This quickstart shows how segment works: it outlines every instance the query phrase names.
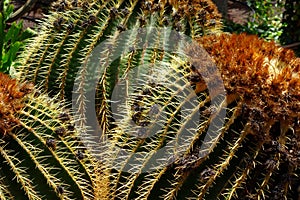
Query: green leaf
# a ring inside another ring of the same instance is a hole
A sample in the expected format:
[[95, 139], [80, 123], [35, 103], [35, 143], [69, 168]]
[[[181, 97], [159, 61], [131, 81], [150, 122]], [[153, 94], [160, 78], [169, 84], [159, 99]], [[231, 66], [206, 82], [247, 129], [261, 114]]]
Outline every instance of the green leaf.
[[7, 21], [10, 17], [13, 12], [14, 8], [15, 7], [11, 4], [10, 3], [7, 7], [5, 6], [4, 5], [4, 10], [3, 14], [4, 18], [4, 21]]
[[18, 41], [16, 42], [13, 44], [12, 44], [10, 49], [9, 50], [10, 57], [9, 59], [11, 64], [16, 58], [17, 52], [18, 52], [20, 48], [23, 44], [23, 43]]
[[27, 28], [27, 29], [21, 32], [18, 38], [18, 41], [23, 41], [27, 39], [36, 35], [36, 32], [33, 30], [29, 28]]
[[14, 43], [14, 42], [19, 40], [19, 35], [22, 30], [22, 23], [19, 23], [13, 22], [11, 26], [8, 30], [8, 31], [5, 36], [5, 40], [3, 41], [8, 42]]
[[2, 62], [3, 62], [2, 65], [3, 63], [2, 70], [3, 72], [7, 72], [9, 71], [12, 64], [15, 59], [16, 59], [17, 53], [20, 48], [23, 44], [22, 42], [17, 42], [13, 44], [10, 47], [9, 51], [3, 55]]
[[9, 52], [6, 53], [4, 52], [3, 51], [2, 60], [3, 65], [8, 62], [9, 56]]

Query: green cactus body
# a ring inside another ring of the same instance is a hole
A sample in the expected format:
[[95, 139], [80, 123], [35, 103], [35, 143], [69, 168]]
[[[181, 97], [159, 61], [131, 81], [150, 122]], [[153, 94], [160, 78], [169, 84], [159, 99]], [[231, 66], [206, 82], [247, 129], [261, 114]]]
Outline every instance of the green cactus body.
[[[94, 195], [93, 188], [93, 181], [94, 179], [92, 163], [88, 155], [80, 141], [78, 135], [78, 130], [74, 129], [74, 122], [69, 114], [65, 111], [63, 107], [45, 95], [32, 88], [29, 89], [34, 91], [24, 96], [26, 87], [22, 86], [20, 90], [19, 84], [5, 77], [7, 75], [1, 75], [1, 98], [9, 94], [12, 99], [17, 98], [4, 106], [13, 105], [8, 118], [4, 112], [2, 115], [4, 119], [1, 123], [0, 156], [1, 163], [0, 172], [1, 176], [0, 195], [1, 199], [92, 199]], [[12, 127], [3, 126], [10, 123]]]
[[[86, 109], [85, 105], [87, 100], [83, 94], [85, 85], [89, 75], [86, 64], [85, 64], [96, 46], [106, 40], [107, 49], [103, 49], [106, 54], [101, 54], [103, 64], [102, 68], [105, 72], [101, 76], [96, 97], [97, 101], [96, 106], [97, 114], [102, 127], [105, 131], [110, 126], [109, 109], [108, 100], [117, 81], [124, 73], [130, 69], [140, 65], [148, 59], [153, 63], [161, 58], [152, 57], [158, 53], [152, 49], [133, 51], [129, 56], [131, 60], [125, 63], [120, 63], [123, 59], [117, 59], [109, 65], [104, 63], [110, 63], [110, 55], [115, 54], [115, 48], [124, 55], [126, 51], [145, 41], [136, 41], [140, 34], [139, 29], [144, 27], [157, 26], [161, 27], [165, 26], [173, 28], [189, 35], [193, 38], [201, 35], [219, 30], [221, 26], [220, 17], [216, 7], [209, 1], [203, 1], [200, 5], [198, 1], [184, 2], [162, 1], [158, 3], [153, 1], [82, 1], [77, 3], [64, 1], [64, 3], [58, 3], [58, 11], [54, 12], [45, 19], [41, 28], [39, 36], [33, 40], [21, 57], [19, 64], [17, 77], [22, 80], [29, 80], [40, 86], [52, 95], [59, 94], [61, 99], [71, 100], [74, 83], [76, 75], [81, 74], [77, 78], [80, 86], [78, 90], [73, 92], [79, 94], [76, 101], [80, 106], [73, 111], [79, 114], [81, 119], [87, 118], [83, 113]], [[138, 30], [123, 41], [118, 40], [118, 36], [125, 30]], [[193, 14], [199, 11], [199, 15]]]
[[[72, 7], [71, 5], [62, 12], [56, 12], [47, 17], [42, 27], [38, 37], [34, 39], [33, 44], [28, 47], [28, 53], [24, 54], [21, 60], [21, 65], [20, 76], [40, 84], [48, 91], [52, 93], [60, 93], [61, 98], [70, 96], [75, 74], [80, 66], [88, 57], [96, 45], [100, 43], [108, 37], [116, 38], [123, 29], [130, 29], [149, 25], [149, 18], [155, 14], [155, 9], [161, 10], [152, 25], [163, 25], [167, 20], [170, 25], [175, 27], [176, 23], [182, 22], [181, 29], [191, 32], [191, 36], [195, 37], [200, 35], [199, 23], [194, 22], [191, 16], [181, 16], [185, 10], [177, 11], [177, 18], [184, 18], [180, 21], [172, 20], [172, 16], [176, 11], [176, 7], [166, 2], [159, 3], [150, 2], [146, 5], [138, 1], [104, 1], [99, 3], [98, 1], [82, 1], [78, 7]], [[202, 20], [203, 28], [202, 32], [220, 28], [219, 16], [215, 9], [212, 5], [206, 4], [205, 7], [199, 8], [205, 16]], [[214, 20], [216, 24], [210, 24], [209, 20]], [[112, 46], [115, 46], [112, 39]], [[188, 14], [191, 15], [193, 10]]]
[[[299, 89], [299, 59], [295, 58], [292, 52], [279, 48], [273, 43], [268, 43], [253, 36], [224, 34], [219, 36], [206, 36], [198, 40], [214, 59], [209, 61], [204, 52], [199, 55], [196, 47], [188, 47], [187, 53], [188, 59], [174, 58], [164, 65], [160, 66], [150, 74], [146, 75], [145, 81], [134, 87], [132, 95], [128, 97], [128, 103], [120, 106], [121, 110], [119, 114], [122, 118], [115, 122], [117, 127], [112, 130], [108, 147], [109, 151], [101, 152], [111, 166], [111, 199], [242, 199], [292, 199], [297, 195], [299, 167]], [[223, 97], [216, 73], [216, 69], [221, 73], [227, 96]], [[153, 118], [151, 111], [152, 105], [158, 105], [161, 118]], [[253, 56], [251, 62], [243, 64], [243, 58]], [[255, 47], [255, 51], [243, 51], [243, 47], [248, 49], [251, 44]], [[186, 111], [185, 103], [190, 103], [192, 111]], [[190, 97], [197, 92], [197, 102]], [[220, 113], [225, 111], [226, 115], [223, 122]], [[175, 94], [181, 94], [184, 98], [183, 102]], [[200, 112], [199, 119], [195, 119], [195, 112]], [[193, 127], [189, 123], [194, 120], [197, 125]], [[203, 84], [213, 85], [208, 90]], [[173, 139], [172, 148], [166, 148]], [[210, 80], [203, 79], [208, 74]], [[212, 137], [207, 141], [206, 136]], [[236, 47], [230, 50], [230, 46]], [[235, 73], [239, 76], [237, 80]], [[158, 130], [155, 126], [160, 126]]]
[[[250, 36], [223, 35], [203, 36], [207, 33], [216, 33], [220, 26], [219, 15], [210, 1], [192, 1], [189, 7], [189, 1], [144, 1], [82, 1], [75, 7], [70, 3], [58, 4], [58, 11], [51, 14], [43, 23], [40, 34], [22, 55], [17, 76], [34, 82], [51, 94], [70, 101], [73, 87], [75, 84], [76, 104], [74, 112], [79, 117], [76, 121], [82, 131], [87, 134], [85, 139], [92, 141], [98, 129], [90, 130], [86, 125], [89, 118], [87, 111], [91, 101], [89, 92], [96, 89], [95, 103], [94, 107], [100, 126], [104, 132], [100, 141], [92, 144], [93, 154], [100, 158], [102, 175], [95, 187], [105, 198], [112, 199], [241, 199], [290, 199], [296, 195], [299, 167], [299, 91], [294, 88], [299, 88], [299, 61], [288, 51], [281, 50], [274, 45]], [[184, 33], [203, 46], [180, 46]], [[95, 68], [90, 61], [98, 45], [102, 44]], [[179, 34], [173, 34], [165, 27], [172, 27]], [[93, 80], [97, 82], [95, 88], [89, 85]], [[113, 55], [120, 55], [117, 59]]]

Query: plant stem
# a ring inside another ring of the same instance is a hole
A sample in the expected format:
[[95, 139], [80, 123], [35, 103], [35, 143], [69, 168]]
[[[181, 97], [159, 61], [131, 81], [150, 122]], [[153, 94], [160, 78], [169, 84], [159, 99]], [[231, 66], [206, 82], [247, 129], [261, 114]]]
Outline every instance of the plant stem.
[[22, 16], [26, 13], [30, 11], [30, 9], [34, 6], [37, 1], [38, 0], [28, 0], [24, 5], [15, 12], [12, 15], [8, 20], [8, 22], [12, 22], [16, 20]]

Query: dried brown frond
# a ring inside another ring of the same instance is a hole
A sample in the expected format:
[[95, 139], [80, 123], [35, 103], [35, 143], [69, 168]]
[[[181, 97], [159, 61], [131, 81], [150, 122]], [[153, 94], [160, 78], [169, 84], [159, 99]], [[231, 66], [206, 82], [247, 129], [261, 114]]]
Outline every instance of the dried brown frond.
[[[239, 34], [222, 34], [220, 35], [211, 35], [200, 38], [197, 41], [202, 45], [216, 65], [222, 78], [228, 96], [234, 96], [242, 99], [249, 113], [259, 113], [255, 116], [249, 116], [255, 121], [262, 121], [267, 122], [271, 120], [279, 121], [299, 118], [300, 112], [300, 59], [294, 56], [293, 51], [279, 47], [273, 42], [268, 42], [253, 35]], [[189, 51], [193, 64], [201, 67], [196, 70], [200, 75], [206, 74], [211, 67], [206, 64], [211, 62], [204, 52], [202, 56], [197, 55], [193, 55], [194, 47], [190, 47]], [[211, 71], [209, 80], [214, 80], [216, 76], [215, 72]], [[202, 80], [198, 85], [204, 85]], [[209, 81], [205, 80], [206, 84]]]
[[17, 112], [24, 107], [24, 96], [29, 93], [33, 90], [33, 86], [32, 84], [24, 83], [20, 83], [16, 80], [15, 79], [11, 79], [8, 75], [1, 73], [0, 74], [0, 135], [4, 135], [12, 129], [18, 125], [18, 119], [16, 119], [15, 114]]

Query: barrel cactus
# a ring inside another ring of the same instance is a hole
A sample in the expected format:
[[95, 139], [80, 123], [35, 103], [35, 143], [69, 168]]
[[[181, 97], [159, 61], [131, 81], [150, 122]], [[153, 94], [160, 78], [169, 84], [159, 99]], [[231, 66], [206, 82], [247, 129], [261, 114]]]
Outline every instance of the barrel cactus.
[[[100, 159], [100, 176], [94, 187], [97, 194], [108, 199], [259, 199], [292, 199], [297, 194], [299, 167], [299, 67], [299, 59], [295, 58], [292, 52], [279, 48], [273, 43], [263, 41], [253, 36], [220, 34], [220, 17], [211, 1], [98, 1], [87, 0], [83, 1], [62, 1], [56, 4], [53, 11], [42, 24], [39, 36], [30, 43], [18, 62], [15, 76], [22, 80], [30, 80], [49, 93], [73, 104], [72, 108], [76, 118], [76, 126], [80, 128], [84, 143], [96, 158]], [[93, 114], [97, 120], [90, 120]], [[98, 132], [104, 133], [96, 137]]]
[[[86, 0], [82, 1], [62, 1], [55, 4], [54, 9], [57, 10], [46, 18], [40, 28], [39, 36], [35, 38], [29, 43], [28, 47], [20, 60], [21, 67], [17, 68], [21, 79], [26, 79], [43, 86], [44, 89], [52, 94], [59, 94], [62, 99], [67, 97], [70, 100], [71, 93], [75, 76], [80, 67], [89, 56], [94, 48], [100, 43], [108, 38], [111, 43], [110, 50], [116, 45], [114, 39], [122, 32], [129, 29], [136, 29], [151, 26], [166, 26], [171, 27], [188, 35], [194, 38], [212, 32], [216, 32], [221, 28], [220, 15], [217, 11], [217, 8], [209, 1], [158, 1], [91, 1]], [[133, 35], [125, 42], [129, 42], [124, 50], [133, 49], [136, 42], [134, 39], [141, 32], [137, 32]]]
[[80, 142], [78, 131], [74, 126], [74, 121], [66, 109], [63, 103], [54, 102], [47, 95], [43, 94], [30, 83], [23, 83], [9, 77], [8, 75], [0, 74], [0, 113], [1, 117], [0, 124], [0, 158], [1, 162], [0, 171], [1, 176], [0, 181], [0, 198], [3, 199], [92, 199], [94, 195], [93, 185], [96, 180], [95, 170], [92, 160], [82, 144]]
[[[139, 49], [138, 51], [133, 51], [138, 44], [142, 44], [138, 40], [143, 35], [142, 31], [149, 27], [170, 27], [177, 31], [181, 32], [195, 38], [202, 35], [220, 31], [221, 25], [221, 16], [217, 11], [216, 6], [210, 1], [144, 1], [64, 1], [57, 2], [54, 6], [54, 12], [46, 18], [40, 28], [39, 36], [32, 40], [20, 58], [17, 77], [22, 80], [29, 80], [37, 84], [52, 95], [59, 95], [61, 99], [71, 100], [74, 84], [78, 79], [78, 83], [82, 89], [87, 79], [87, 68], [86, 63], [97, 45], [105, 43], [101, 57], [104, 62], [105, 58], [109, 62], [110, 56], [114, 54], [118, 51], [124, 54], [130, 51], [133, 59], [126, 65], [119, 59], [114, 60], [111, 66], [106, 66], [101, 81], [98, 86], [96, 109], [101, 123], [101, 127], [105, 130], [111, 126], [109, 117], [110, 115], [108, 100], [111, 95], [117, 80], [128, 69], [134, 68], [142, 63], [142, 59], [152, 57], [156, 55], [155, 46], [150, 50], [143, 52]], [[85, 105], [87, 100], [81, 89], [79, 89], [74, 92], [78, 94], [76, 99], [72, 99], [80, 106], [75, 108], [74, 112], [78, 113], [81, 119], [87, 118], [83, 113], [86, 109]], [[122, 40], [118, 39], [119, 35], [126, 30], [136, 30], [127, 38]], [[152, 62], [159, 59], [157, 56]], [[77, 73], [81, 75], [76, 78]]]
[[[147, 80], [134, 87], [134, 92], [128, 98], [128, 103], [120, 107], [119, 115], [121, 116], [111, 134], [111, 138], [106, 151], [102, 153], [106, 160], [111, 166], [112, 198], [119, 199], [295, 199], [298, 195], [297, 190], [299, 186], [299, 133], [300, 129], [299, 122], [300, 104], [299, 99], [299, 72], [300, 62], [291, 51], [277, 47], [275, 43], [263, 41], [255, 36], [222, 34], [201, 37], [197, 40], [207, 52], [206, 54], [194, 46], [188, 46], [186, 52], [188, 59], [176, 58], [165, 67], [159, 66], [156, 72], [146, 76]], [[158, 117], [152, 114], [156, 105]], [[161, 79], [160, 74], [165, 78]]]

